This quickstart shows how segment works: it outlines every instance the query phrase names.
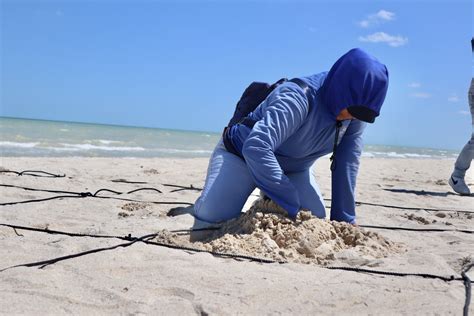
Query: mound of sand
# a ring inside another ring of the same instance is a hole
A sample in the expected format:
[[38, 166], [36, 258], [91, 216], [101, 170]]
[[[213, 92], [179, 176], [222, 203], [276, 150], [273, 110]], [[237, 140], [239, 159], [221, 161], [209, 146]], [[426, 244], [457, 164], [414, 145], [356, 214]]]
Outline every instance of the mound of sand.
[[188, 246], [207, 250], [233, 254], [238, 254], [270, 259], [281, 262], [315, 263], [324, 265], [338, 259], [337, 253], [350, 253], [350, 257], [358, 256], [368, 259], [382, 258], [401, 249], [400, 245], [391, 242], [379, 234], [358, 227], [350, 224], [319, 219], [313, 216], [307, 211], [300, 211], [295, 222], [287, 217], [286, 212], [270, 200], [260, 199], [245, 213], [238, 218], [227, 222], [219, 230], [214, 231], [198, 242], [191, 243], [188, 237], [167, 232], [162, 232], [158, 238], [161, 242], [165, 242], [182, 246]]

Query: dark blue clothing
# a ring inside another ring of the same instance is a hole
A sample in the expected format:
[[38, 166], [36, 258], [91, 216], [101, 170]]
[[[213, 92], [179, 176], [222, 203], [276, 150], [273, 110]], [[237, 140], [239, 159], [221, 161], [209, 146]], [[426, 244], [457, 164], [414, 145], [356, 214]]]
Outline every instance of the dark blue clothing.
[[[388, 73], [385, 66], [359, 49], [353, 49], [339, 59], [330, 71], [302, 78], [310, 87], [307, 98], [301, 88], [293, 82], [287, 82], [277, 87], [249, 116], [258, 121], [252, 129], [239, 123], [230, 129], [230, 138], [237, 151], [242, 154], [253, 178], [257, 186], [274, 201], [287, 210], [290, 216], [295, 216], [301, 207], [298, 192], [285, 174], [308, 170], [317, 159], [330, 153], [333, 148], [336, 130], [336, 117], [343, 109], [353, 105], [366, 106], [379, 113], [388, 87]], [[336, 168], [332, 174], [332, 196], [331, 219], [349, 222], [355, 222], [355, 200], [354, 193], [359, 164], [359, 160], [362, 150], [362, 133], [366, 124], [358, 120], [347, 120], [342, 122], [336, 157]]]

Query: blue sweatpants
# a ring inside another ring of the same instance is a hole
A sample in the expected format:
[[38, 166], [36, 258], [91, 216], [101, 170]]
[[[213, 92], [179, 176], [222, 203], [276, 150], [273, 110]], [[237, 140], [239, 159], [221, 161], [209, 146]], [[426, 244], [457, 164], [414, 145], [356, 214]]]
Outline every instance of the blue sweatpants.
[[[244, 160], [237, 156], [227, 151], [221, 139], [214, 150], [209, 163], [205, 184], [201, 195], [194, 204], [194, 214], [196, 218], [203, 221], [215, 223], [225, 221], [239, 216], [247, 199], [256, 187], [251, 175]], [[312, 214], [320, 218], [325, 218], [325, 209], [322, 196], [313, 176], [310, 169], [300, 172], [286, 174], [292, 183], [298, 191], [302, 208], [310, 209]]]
[[460, 178], [464, 178], [467, 170], [470, 168], [471, 162], [474, 157], [474, 77], [471, 81], [470, 90], [469, 88], [468, 97], [471, 115], [472, 123], [472, 129], [471, 138], [463, 148], [460, 153], [455, 163], [455, 167], [452, 176]]

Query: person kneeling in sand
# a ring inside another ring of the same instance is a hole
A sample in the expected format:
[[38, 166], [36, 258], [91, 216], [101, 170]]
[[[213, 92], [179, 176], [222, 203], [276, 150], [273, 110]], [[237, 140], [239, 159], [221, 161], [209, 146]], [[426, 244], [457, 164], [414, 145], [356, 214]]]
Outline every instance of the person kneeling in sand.
[[311, 173], [311, 167], [317, 159], [332, 152], [332, 189], [331, 220], [342, 221], [355, 224], [355, 200], [354, 193], [362, 148], [362, 134], [367, 122], [372, 123], [379, 114], [388, 88], [388, 72], [386, 66], [361, 49], [352, 49], [337, 60], [329, 71], [284, 82], [276, 87], [256, 109], [238, 123], [227, 128], [212, 154], [203, 191], [194, 206], [193, 215], [201, 221], [216, 223], [238, 217], [248, 197], [257, 186], [268, 197], [287, 211], [290, 218], [296, 218], [297, 213], [303, 209], [310, 210], [313, 215], [323, 219], [326, 215], [322, 195]]

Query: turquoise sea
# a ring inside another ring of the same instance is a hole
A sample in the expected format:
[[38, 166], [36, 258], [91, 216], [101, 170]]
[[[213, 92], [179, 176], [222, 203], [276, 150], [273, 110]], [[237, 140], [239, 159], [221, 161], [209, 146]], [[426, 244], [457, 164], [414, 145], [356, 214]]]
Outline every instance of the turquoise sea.
[[[48, 156], [59, 157], [181, 157], [209, 157], [213, 149], [220, 137], [219, 133], [174, 130], [164, 129], [81, 123], [10, 118], [0, 117], [0, 157], [44, 157]], [[458, 153], [451, 150], [381, 145], [366, 145], [363, 155], [367, 157], [410, 158], [455, 158]]]

